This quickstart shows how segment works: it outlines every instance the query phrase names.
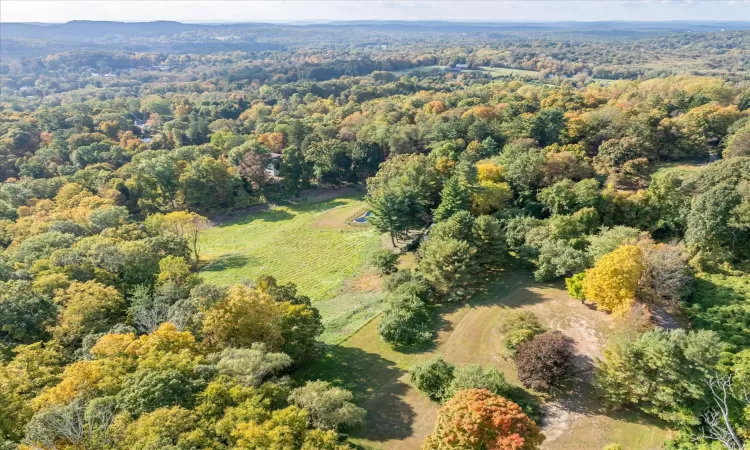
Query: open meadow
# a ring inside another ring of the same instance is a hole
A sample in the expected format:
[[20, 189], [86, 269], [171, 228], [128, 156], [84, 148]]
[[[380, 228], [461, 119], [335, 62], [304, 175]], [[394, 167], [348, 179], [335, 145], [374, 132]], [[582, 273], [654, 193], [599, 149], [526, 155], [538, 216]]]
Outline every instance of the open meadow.
[[202, 233], [200, 244], [203, 258], [207, 261], [200, 275], [208, 282], [220, 285], [227, 285], [253, 280], [260, 274], [272, 274], [281, 283], [295, 282], [300, 293], [309, 296], [321, 312], [326, 330], [322, 338], [324, 342], [335, 343], [347, 337], [381, 311], [383, 295], [379, 288], [380, 279], [366, 271], [366, 262], [371, 252], [380, 246], [381, 238], [367, 226], [348, 225], [352, 218], [366, 209], [359, 191], [348, 191], [342, 198], [313, 198], [270, 207], [266, 210], [244, 214], [221, 221]]

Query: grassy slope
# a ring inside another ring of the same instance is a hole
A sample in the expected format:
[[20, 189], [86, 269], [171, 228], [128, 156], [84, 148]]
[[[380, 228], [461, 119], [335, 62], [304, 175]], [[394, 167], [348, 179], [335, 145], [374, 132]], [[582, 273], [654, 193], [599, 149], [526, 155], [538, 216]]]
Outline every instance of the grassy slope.
[[352, 194], [334, 199], [277, 206], [267, 211], [249, 214], [230, 220], [204, 232], [201, 238], [202, 256], [210, 261], [200, 273], [208, 283], [226, 285], [251, 280], [263, 273], [274, 275], [280, 282], [295, 282], [300, 293], [310, 296], [321, 311], [326, 331], [322, 338], [324, 342], [337, 344], [381, 312], [383, 296], [376, 285], [359, 282], [344, 283], [348, 278], [357, 277], [367, 279], [372, 277], [365, 272], [365, 262], [369, 254], [380, 246], [380, 237], [368, 227], [355, 227], [347, 224], [347, 220], [365, 208], [360, 194]]
[[205, 231], [200, 242], [202, 254], [209, 262], [201, 273], [207, 282], [222, 285], [227, 285], [253, 279], [260, 274], [272, 274], [281, 282], [293, 282], [297, 284], [299, 291], [315, 300], [327, 299], [341, 287], [344, 279], [353, 275], [362, 267], [368, 253], [379, 245], [379, 237], [369, 228], [347, 226], [344, 221], [350, 215], [364, 208], [364, 204], [357, 196], [317, 202], [274, 207], [270, 210], [237, 218]]
[[560, 330], [575, 340], [580, 358], [581, 369], [570, 393], [553, 403], [544, 430], [548, 438], [544, 448], [555, 449], [598, 450], [611, 442], [617, 442], [629, 449], [659, 449], [665, 432], [639, 415], [609, 415], [599, 411], [597, 400], [590, 395], [589, 379], [592, 359], [599, 356], [604, 337], [610, 328], [609, 316], [592, 310], [569, 298], [566, 292], [557, 286], [535, 284], [527, 274], [510, 274], [490, 284], [486, 291], [466, 305], [452, 305], [436, 308], [435, 314], [440, 328], [434, 347], [411, 353], [396, 352], [381, 341], [377, 333], [377, 319], [369, 323], [340, 345], [329, 347], [328, 356], [298, 375], [305, 378], [331, 380], [353, 391], [357, 401], [369, 411], [367, 425], [353, 433], [353, 440], [365, 448], [382, 449], [416, 449], [432, 430], [439, 407], [409, 385], [408, 370], [417, 363], [438, 355], [457, 364], [493, 364], [503, 371], [510, 381], [516, 382], [515, 366], [500, 341], [501, 337], [497, 328], [507, 307], [533, 310], [547, 328]]

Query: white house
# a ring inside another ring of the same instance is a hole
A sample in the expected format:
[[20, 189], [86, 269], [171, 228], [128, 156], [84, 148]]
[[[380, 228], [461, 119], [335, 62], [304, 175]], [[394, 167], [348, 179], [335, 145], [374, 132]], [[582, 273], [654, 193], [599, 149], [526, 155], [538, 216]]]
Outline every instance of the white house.
[[270, 153], [271, 159], [267, 166], [266, 165], [265, 171], [268, 175], [275, 178], [279, 177], [282, 154], [278, 153]]

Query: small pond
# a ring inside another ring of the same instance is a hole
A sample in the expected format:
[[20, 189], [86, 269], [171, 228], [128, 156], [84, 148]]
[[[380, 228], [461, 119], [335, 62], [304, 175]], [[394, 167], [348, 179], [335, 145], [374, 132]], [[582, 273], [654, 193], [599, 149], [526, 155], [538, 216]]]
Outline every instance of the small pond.
[[351, 222], [354, 224], [364, 224], [368, 222], [368, 218], [373, 214], [369, 211], [356, 218]]

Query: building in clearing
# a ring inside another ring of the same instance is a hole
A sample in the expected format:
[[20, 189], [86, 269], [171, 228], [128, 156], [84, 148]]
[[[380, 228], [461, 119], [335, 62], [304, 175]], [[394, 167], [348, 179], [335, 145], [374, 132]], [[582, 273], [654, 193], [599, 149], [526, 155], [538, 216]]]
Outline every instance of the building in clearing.
[[280, 172], [280, 168], [282, 157], [282, 153], [270, 153], [271, 159], [267, 166], [266, 165], [265, 171], [268, 175], [275, 178], [279, 176]]

